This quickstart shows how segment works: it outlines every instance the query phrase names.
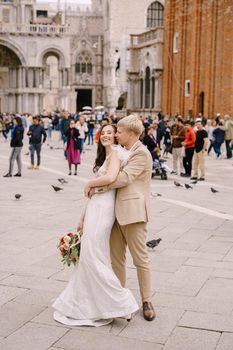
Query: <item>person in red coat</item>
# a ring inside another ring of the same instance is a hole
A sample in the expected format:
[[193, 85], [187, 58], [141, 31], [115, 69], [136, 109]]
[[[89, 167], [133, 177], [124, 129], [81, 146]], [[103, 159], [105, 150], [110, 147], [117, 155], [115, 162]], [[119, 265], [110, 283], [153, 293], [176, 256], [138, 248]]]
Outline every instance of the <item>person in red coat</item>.
[[78, 163], [79, 165], [81, 161], [81, 157], [80, 155], [81, 151], [81, 147], [79, 137], [80, 134], [78, 129], [75, 126], [75, 122], [76, 121], [72, 120], [70, 122], [70, 126], [66, 133], [67, 140], [67, 144], [66, 148], [67, 158], [69, 169], [69, 175], [71, 175], [71, 168], [73, 163], [75, 167], [75, 170], [74, 175], [77, 175], [77, 169]]
[[185, 173], [181, 173], [181, 176], [184, 177], [189, 177], [191, 176], [192, 166], [192, 161], [194, 153], [194, 151], [196, 136], [194, 129], [193, 130], [194, 122], [193, 125], [191, 121], [186, 121], [185, 124], [185, 139], [183, 143], [182, 144], [185, 148], [185, 155], [183, 159], [183, 164], [185, 171]]

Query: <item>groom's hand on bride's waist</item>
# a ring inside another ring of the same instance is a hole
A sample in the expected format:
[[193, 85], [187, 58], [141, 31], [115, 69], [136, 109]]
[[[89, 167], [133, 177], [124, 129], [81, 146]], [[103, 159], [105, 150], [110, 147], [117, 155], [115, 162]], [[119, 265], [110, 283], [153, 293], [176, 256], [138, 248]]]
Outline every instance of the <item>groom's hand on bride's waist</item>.
[[103, 186], [105, 187], [101, 187], [91, 188], [88, 194], [89, 199], [90, 198], [95, 194], [100, 194], [106, 192], [108, 190], [108, 186]]

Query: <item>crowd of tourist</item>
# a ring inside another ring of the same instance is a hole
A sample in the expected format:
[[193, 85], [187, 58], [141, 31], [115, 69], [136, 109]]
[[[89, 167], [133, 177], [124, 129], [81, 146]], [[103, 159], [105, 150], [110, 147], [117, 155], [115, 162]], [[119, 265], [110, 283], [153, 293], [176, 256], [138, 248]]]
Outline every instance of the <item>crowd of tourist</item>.
[[[218, 114], [213, 118], [208, 120], [200, 114], [196, 119], [184, 118], [179, 115], [172, 117], [164, 116], [159, 113], [156, 117], [144, 116], [139, 117], [144, 126], [145, 131], [141, 138], [142, 142], [146, 145], [151, 153], [153, 159], [157, 157], [167, 158], [170, 153], [172, 157], [172, 169], [171, 173], [183, 177], [189, 177], [194, 180], [204, 181], [206, 177], [205, 164], [205, 154], [209, 155], [214, 151], [217, 159], [223, 158], [223, 145], [225, 142], [226, 156], [227, 160], [232, 158], [233, 138], [233, 118], [226, 114], [223, 118]], [[41, 161], [41, 145], [47, 141], [49, 144], [51, 141], [53, 130], [58, 131], [64, 148], [64, 155], [68, 163], [69, 175], [72, 175], [72, 165], [74, 165], [74, 175], [77, 175], [77, 168], [81, 161], [81, 155], [84, 150], [84, 144], [92, 145], [98, 142], [100, 126], [104, 124], [113, 123], [117, 123], [118, 119], [116, 116], [110, 116], [105, 112], [97, 115], [91, 112], [78, 113], [72, 114], [65, 111], [61, 112], [54, 112], [49, 114], [44, 111], [41, 115], [35, 116], [28, 114], [0, 114], [0, 132], [5, 140], [10, 140], [10, 145], [12, 149], [9, 162], [9, 169], [5, 177], [12, 177], [13, 173], [14, 162], [17, 161], [18, 171], [14, 176], [21, 176], [22, 171], [21, 152], [23, 145], [24, 133], [29, 137], [29, 150], [31, 163], [29, 169], [39, 169]], [[36, 163], [34, 156], [36, 152], [37, 158]]]

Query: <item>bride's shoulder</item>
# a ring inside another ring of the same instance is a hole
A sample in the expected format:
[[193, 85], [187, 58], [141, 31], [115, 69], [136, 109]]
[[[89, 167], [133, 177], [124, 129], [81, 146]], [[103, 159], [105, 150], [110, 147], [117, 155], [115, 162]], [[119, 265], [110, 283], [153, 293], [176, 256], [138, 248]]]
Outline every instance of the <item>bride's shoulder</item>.
[[120, 144], [116, 145], [115, 144], [111, 146], [112, 150], [117, 154], [118, 158], [122, 161], [126, 161], [128, 159], [129, 155], [129, 151], [124, 148], [120, 145], [118, 145]]

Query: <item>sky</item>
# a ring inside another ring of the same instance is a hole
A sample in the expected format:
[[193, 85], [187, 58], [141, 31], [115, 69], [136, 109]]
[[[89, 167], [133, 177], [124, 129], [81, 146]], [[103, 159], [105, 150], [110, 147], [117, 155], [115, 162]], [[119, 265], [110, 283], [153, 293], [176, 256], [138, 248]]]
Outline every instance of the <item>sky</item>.
[[[91, 0], [61, 0], [61, 3], [65, 3], [65, 2], [69, 3], [84, 4], [90, 4], [91, 2]], [[58, 1], [56, 0], [37, 0], [37, 3], [55, 3]]]

